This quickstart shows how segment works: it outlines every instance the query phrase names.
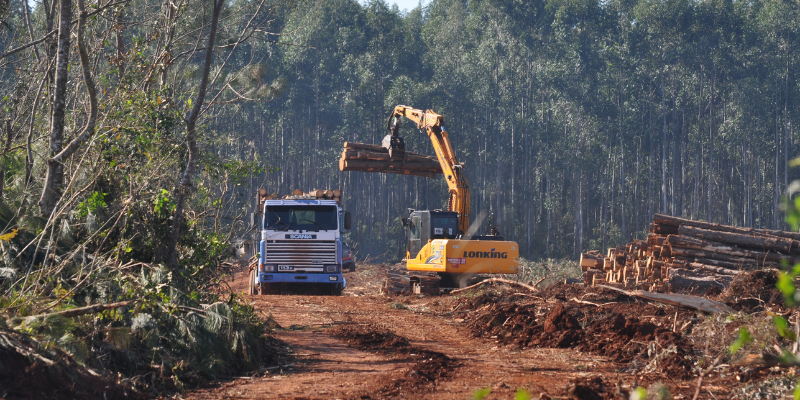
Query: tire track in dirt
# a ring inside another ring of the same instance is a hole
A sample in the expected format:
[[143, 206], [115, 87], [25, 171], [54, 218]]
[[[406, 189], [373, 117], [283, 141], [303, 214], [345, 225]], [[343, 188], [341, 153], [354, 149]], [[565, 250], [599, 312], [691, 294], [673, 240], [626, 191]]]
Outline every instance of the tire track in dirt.
[[[537, 397], [540, 393], [564, 395], [572, 381], [600, 376], [612, 381], [631, 379], [617, 373], [615, 364], [597, 356], [578, 352], [571, 349], [535, 349], [515, 350], [491, 340], [472, 337], [466, 324], [450, 315], [439, 315], [428, 307], [438, 301], [435, 297], [412, 299], [411, 304], [402, 305], [374, 292], [378, 285], [367, 285], [345, 289], [345, 296], [246, 296], [260, 310], [269, 315], [286, 330], [277, 331], [274, 336], [288, 343], [293, 349], [296, 360], [292, 369], [270, 372], [264, 376], [221, 383], [219, 387], [187, 393], [186, 399], [372, 399], [385, 398], [460, 399], [472, 398], [475, 391], [489, 387], [492, 393], [486, 399], [511, 399], [518, 388], [524, 388]], [[431, 384], [408, 387], [394, 393], [386, 388], [415, 373], [415, 362], [421, 361], [406, 353], [386, 351], [379, 352], [359, 350], [347, 345], [346, 340], [335, 337], [331, 326], [351, 328], [355, 326], [390, 332], [406, 339], [412, 348], [442, 354], [453, 360], [453, 369]], [[245, 274], [238, 274], [230, 286], [238, 293], [246, 292]]]

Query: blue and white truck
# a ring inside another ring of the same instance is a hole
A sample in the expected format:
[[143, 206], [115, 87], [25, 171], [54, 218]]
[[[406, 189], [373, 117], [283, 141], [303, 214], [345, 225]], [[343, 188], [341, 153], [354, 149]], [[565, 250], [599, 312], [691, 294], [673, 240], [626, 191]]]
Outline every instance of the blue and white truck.
[[291, 199], [273, 200], [265, 200], [257, 224], [260, 240], [258, 244], [258, 265], [250, 271], [250, 294], [280, 294], [286, 292], [300, 292], [310, 294], [340, 295], [346, 284], [343, 272], [343, 260], [342, 235], [345, 229], [350, 229], [350, 213], [345, 211], [336, 200], [327, 200], [293, 195]]

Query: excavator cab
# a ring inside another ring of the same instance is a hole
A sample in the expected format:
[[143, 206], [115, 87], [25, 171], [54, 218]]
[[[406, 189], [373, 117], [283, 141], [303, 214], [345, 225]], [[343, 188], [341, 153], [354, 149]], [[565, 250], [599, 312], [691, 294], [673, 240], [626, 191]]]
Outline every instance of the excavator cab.
[[424, 210], [416, 210], [410, 209], [408, 218], [403, 218], [403, 225], [406, 227], [408, 240], [407, 249], [411, 257], [415, 257], [419, 252], [430, 240], [439, 239], [455, 239], [458, 235], [458, 212], [435, 210], [436, 211]]

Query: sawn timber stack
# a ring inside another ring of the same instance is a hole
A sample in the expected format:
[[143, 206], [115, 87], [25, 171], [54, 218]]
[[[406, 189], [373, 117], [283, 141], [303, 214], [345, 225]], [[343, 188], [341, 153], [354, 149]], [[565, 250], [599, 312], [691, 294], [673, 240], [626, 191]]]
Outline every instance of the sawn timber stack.
[[647, 240], [635, 240], [628, 244], [608, 249], [605, 256], [594, 250], [581, 255], [580, 265], [584, 273], [585, 285], [605, 284], [620, 287], [657, 291], [687, 291], [703, 293], [712, 290], [728, 288], [735, 276], [746, 270], [780, 267], [784, 263], [792, 264], [800, 262], [800, 233], [763, 229], [738, 227], [691, 220], [655, 213]]
[[409, 152], [405, 152], [402, 160], [391, 160], [388, 149], [378, 145], [350, 142], [345, 142], [343, 151], [339, 163], [339, 170], [344, 171], [353, 171], [372, 172], [393, 173], [434, 178], [438, 174], [442, 174], [442, 169], [438, 161], [435, 157]]

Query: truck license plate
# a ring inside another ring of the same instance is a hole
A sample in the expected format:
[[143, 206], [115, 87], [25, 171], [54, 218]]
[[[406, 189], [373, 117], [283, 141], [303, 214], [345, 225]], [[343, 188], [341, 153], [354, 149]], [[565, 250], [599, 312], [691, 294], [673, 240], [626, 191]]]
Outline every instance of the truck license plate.
[[278, 265], [278, 270], [281, 271], [289, 271], [294, 270], [294, 267], [289, 265]]

